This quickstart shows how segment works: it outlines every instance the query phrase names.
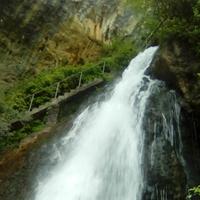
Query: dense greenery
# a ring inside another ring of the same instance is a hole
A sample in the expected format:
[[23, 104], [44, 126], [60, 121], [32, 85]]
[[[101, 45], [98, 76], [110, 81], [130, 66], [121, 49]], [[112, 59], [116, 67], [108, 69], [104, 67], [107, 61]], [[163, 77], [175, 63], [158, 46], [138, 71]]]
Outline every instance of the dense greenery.
[[199, 186], [191, 188], [192, 189], [189, 189], [187, 197], [187, 200], [191, 200], [200, 199], [200, 184]]
[[[8, 133], [9, 129], [8, 124], [13, 120], [20, 119], [24, 116], [24, 112], [28, 110], [32, 95], [35, 94], [35, 97], [33, 103], [34, 108], [38, 107], [50, 101], [54, 98], [56, 89], [58, 82], [60, 82], [59, 90], [58, 95], [63, 95], [64, 93], [76, 88], [79, 82], [80, 72], [83, 72], [82, 80], [82, 84], [87, 83], [97, 78], [109, 79], [115, 74], [121, 71], [127, 65], [129, 61], [136, 53], [136, 49], [133, 42], [130, 40], [125, 41], [119, 38], [116, 38], [110, 43], [102, 46], [102, 53], [100, 59], [95, 62], [91, 63], [87, 63], [83, 65], [71, 65], [59, 66], [54, 68], [46, 69], [37, 74], [33, 76], [26, 76], [18, 81], [16, 81], [14, 86], [1, 90], [0, 97], [0, 112], [1, 110], [0, 119], [0, 149], [6, 146], [10, 146], [12, 144], [16, 144], [22, 139], [32, 132], [36, 131], [35, 126], [37, 129], [38, 123], [34, 124], [27, 125], [19, 131], [12, 133]], [[101, 73], [105, 62], [105, 74]]]
[[[86, 70], [83, 74], [82, 83], [86, 83], [95, 77], [96, 78], [101, 76], [101, 70], [100, 66], [92, 67], [90, 63], [86, 66], [63, 66], [56, 68], [43, 71], [33, 78], [29, 78], [21, 81], [14, 87], [7, 92], [7, 101], [10, 107], [21, 112], [27, 110], [31, 100], [32, 94], [35, 94], [34, 102], [33, 103], [33, 107], [37, 107], [47, 102], [54, 97], [58, 81], [60, 82], [59, 93], [58, 95], [76, 88], [78, 85], [80, 74], [81, 71]], [[75, 75], [72, 78], [71, 75]]]
[[0, 137], [0, 151], [4, 149], [6, 147], [14, 147], [18, 145], [20, 141], [30, 134], [42, 130], [45, 126], [44, 122], [43, 122], [39, 120], [34, 120], [29, 123], [25, 124], [24, 127], [18, 130], [12, 132], [8, 134], [5, 134]]
[[134, 13], [138, 15], [140, 15], [144, 14], [144, 10], [145, 10], [147, 6], [145, 1], [143, 0], [126, 0], [126, 4], [132, 9], [133, 9]]
[[159, 1], [155, 0], [151, 0], [149, 4], [145, 6], [151, 6], [151, 8], [148, 14], [149, 16], [145, 21], [146, 28], [152, 30], [156, 28], [156, 24], [162, 22], [162, 26], [155, 32], [152, 38], [152, 41], [157, 41], [157, 43], [162, 44], [163, 42], [175, 40], [178, 41], [183, 42], [190, 46], [193, 50], [196, 55], [200, 55], [200, 36], [199, 38], [200, 30], [200, 0], [181, 0], [173, 1], [175, 0], [165, 1], [166, 0]]
[[132, 39], [127, 39], [123, 40], [119, 38], [114, 38], [112, 42], [112, 43], [104, 45], [103, 48], [102, 52], [102, 56], [101, 61], [106, 63], [106, 66], [113, 72], [120, 72], [126, 67], [130, 60], [131, 59], [138, 53], [138, 50], [136, 46], [135, 45], [134, 41], [130, 40]]
[[[200, 0], [167, 0], [169, 1], [163, 0], [151, 0], [147, 1], [141, 0], [133, 1], [135, 0], [127, 0], [127, 3], [132, 6], [133, 9], [140, 10], [140, 12], [143, 12], [143, 16], [141, 20], [141, 24], [139, 24], [140, 29], [137, 34], [141, 37], [138, 39], [145, 43], [145, 42], [152, 43], [161, 44], [168, 41], [178, 41], [184, 43], [190, 47], [196, 55], [200, 56], [200, 36], [199, 38], [200, 30]], [[149, 39], [148, 42], [144, 40]], [[149, 35], [152, 38], [148, 38]]]
[[82, 84], [86, 83], [96, 78], [103, 78], [102, 69], [105, 62], [106, 68], [106, 72], [115, 72], [120, 70], [126, 65], [128, 60], [132, 57], [135, 52], [133, 43], [129, 41], [123, 41], [119, 39], [115, 39], [112, 43], [104, 46], [102, 52], [102, 58], [96, 63], [88, 63], [84, 65], [76, 66], [61, 66], [56, 68], [45, 70], [41, 72], [36, 76], [27, 78], [18, 82], [15, 87], [13, 87], [6, 92], [6, 98], [7, 105], [11, 108], [20, 112], [27, 110], [29, 105], [32, 94], [35, 94], [35, 98], [33, 103], [33, 107], [37, 107], [49, 101], [54, 97], [58, 81], [60, 84], [58, 96], [64, 93], [76, 88], [79, 82], [80, 72], [83, 72], [82, 80]]

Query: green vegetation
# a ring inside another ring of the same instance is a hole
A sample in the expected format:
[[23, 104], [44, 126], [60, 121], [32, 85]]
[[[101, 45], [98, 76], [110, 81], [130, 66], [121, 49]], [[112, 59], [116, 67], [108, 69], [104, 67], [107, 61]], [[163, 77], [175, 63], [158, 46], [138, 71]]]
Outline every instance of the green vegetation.
[[101, 60], [106, 63], [106, 67], [113, 72], [121, 72], [128, 64], [131, 59], [137, 54], [138, 50], [136, 47], [134, 42], [130, 39], [123, 40], [119, 38], [114, 38], [111, 44], [104, 45], [102, 53], [102, 57]]
[[[9, 90], [6, 97], [9, 107], [20, 112], [28, 110], [29, 105], [31, 100], [32, 94], [35, 94], [35, 98], [33, 103], [33, 107], [37, 107], [47, 102], [54, 97], [58, 81], [60, 84], [59, 96], [65, 92], [70, 91], [70, 89], [75, 89], [78, 85], [80, 74], [80, 72], [84, 70], [82, 82], [83, 83], [89, 82], [92, 79], [102, 76], [100, 66], [92, 67], [90, 63], [86, 66], [63, 66], [56, 68], [43, 71], [33, 78], [29, 78], [21, 81], [14, 87]], [[72, 77], [70, 76], [76, 74]]]
[[126, 4], [131, 8], [133, 9], [134, 13], [139, 14], [139, 15], [143, 14], [145, 9], [146, 9], [146, 5], [147, 6], [145, 1], [143, 0], [126, 0]]
[[8, 107], [19, 112], [27, 111], [31, 100], [32, 94], [35, 94], [34, 102], [33, 103], [33, 107], [37, 107], [49, 101], [54, 97], [58, 81], [60, 84], [58, 95], [61, 95], [77, 87], [79, 82], [80, 72], [83, 72], [82, 80], [82, 84], [87, 83], [96, 78], [105, 78], [105, 75], [103, 75], [102, 70], [105, 61], [106, 69], [105, 67], [105, 72], [111, 72], [113, 73], [119, 71], [127, 65], [128, 61], [136, 52], [133, 43], [130, 41], [123, 41], [119, 39], [115, 39], [112, 44], [104, 45], [102, 52], [102, 56], [101, 60], [96, 63], [88, 63], [84, 65], [76, 66], [61, 66], [56, 68], [45, 70], [40, 73], [34, 77], [30, 77], [20, 81], [13, 87], [7, 91], [5, 99], [7, 103]]
[[192, 189], [189, 189], [187, 197], [187, 200], [191, 200], [200, 199], [200, 184], [199, 186], [191, 188]]
[[200, 1], [198, 0], [197, 1], [193, 0], [192, 1], [188, 0], [179, 0], [175, 1], [173, 0], [167, 1], [163, 0], [161, 1], [151, 0], [146, 6], [148, 11], [146, 14], [143, 25], [144, 25], [145, 29], [149, 31], [149, 33], [153, 31], [159, 23], [163, 24], [156, 30], [151, 39], [151, 42], [155, 42], [161, 45], [163, 42], [175, 40], [186, 44], [191, 47], [191, 48], [196, 55], [200, 55], [200, 36], [199, 38], [200, 30], [199, 26], [200, 22]]
[[[0, 82], [0, 137], [9, 131], [9, 123], [13, 120], [20, 119], [23, 112], [28, 110], [32, 95], [35, 94], [33, 104], [34, 108], [44, 104], [54, 98], [57, 85], [60, 81], [60, 85], [58, 95], [62, 95], [77, 87], [79, 82], [80, 72], [84, 70], [83, 75], [82, 84], [87, 83], [96, 78], [103, 78], [108, 79], [112, 77], [111, 75], [118, 73], [127, 65], [129, 60], [137, 53], [138, 48], [149, 43], [160, 43], [170, 40], [178, 40], [183, 41], [191, 46], [196, 54], [200, 55], [200, 30], [199, 26], [200, 20], [200, 0], [195, 1], [183, 0], [171, 0], [167, 1], [163, 0], [159, 1], [153, 0], [148, 1], [140, 0], [123, 0], [137, 13], [143, 14], [139, 27], [135, 34], [138, 35], [134, 40], [139, 40], [134, 43], [132, 39], [127, 38], [123, 40], [120, 38], [116, 38], [109, 44], [102, 45], [102, 52], [100, 58], [95, 62], [91, 62], [80, 65], [75, 65], [63, 64], [54, 68], [44, 69], [38, 73], [36, 69], [31, 68], [34, 72], [28, 71], [24, 74], [24, 63], [22, 63], [23, 67], [17, 64], [16, 69], [18, 79], [13, 81], [15, 85], [6, 85]], [[104, 63], [106, 63], [105, 72], [110, 72], [108, 73], [102, 74], [102, 68]], [[6, 79], [5, 82], [9, 82]], [[138, 41], [140, 42], [136, 45]]]
[[[133, 10], [139, 10], [144, 14], [139, 25], [139, 31], [135, 34], [140, 35], [136, 38], [141, 41], [140, 45], [142, 42], [146, 42], [146, 38], [149, 39], [148, 44], [162, 44], [168, 41], [178, 41], [187, 45], [190, 47], [194, 54], [198, 56], [200, 55], [200, 36], [199, 38], [200, 30], [200, 0], [168, 0], [170, 1], [162, 0], [158, 1], [156, 0], [152, 0], [148, 1], [140, 0], [135, 1], [131, 0], [127, 0], [127, 4], [132, 6]], [[151, 38], [148, 38], [150, 34]]]
[[1, 151], [6, 148], [4, 147], [10, 148], [18, 146], [20, 141], [32, 133], [41, 131], [45, 126], [45, 125], [42, 121], [38, 120], [34, 120], [29, 123], [24, 125], [24, 127], [11, 133], [2, 135], [0, 138], [0, 151]]
[[[56, 68], [45, 69], [39, 73], [32, 76], [25, 76], [25, 78], [16, 81], [14, 86], [1, 90], [0, 97], [0, 112], [1, 110], [0, 119], [0, 151], [4, 147], [18, 144], [21, 140], [32, 132], [35, 132], [42, 127], [40, 123], [38, 125], [37, 121], [26, 125], [20, 130], [9, 134], [9, 123], [14, 120], [19, 119], [23, 117], [23, 113], [28, 110], [32, 96], [32, 94], [35, 94], [33, 105], [34, 108], [38, 107], [50, 101], [54, 98], [56, 89], [58, 82], [60, 82], [58, 96], [70, 91], [71, 89], [75, 89], [78, 85], [79, 82], [80, 72], [83, 72], [82, 80], [82, 84], [87, 83], [97, 78], [103, 78], [108, 80], [115, 74], [120, 72], [124, 67], [126, 67], [130, 59], [136, 55], [137, 51], [134, 44], [131, 40], [123, 40], [119, 38], [115, 38], [112, 43], [103, 45], [101, 58], [95, 62], [91, 63], [87, 63], [83, 65], [69, 65], [54, 67]], [[105, 74], [101, 73], [105, 62]]]

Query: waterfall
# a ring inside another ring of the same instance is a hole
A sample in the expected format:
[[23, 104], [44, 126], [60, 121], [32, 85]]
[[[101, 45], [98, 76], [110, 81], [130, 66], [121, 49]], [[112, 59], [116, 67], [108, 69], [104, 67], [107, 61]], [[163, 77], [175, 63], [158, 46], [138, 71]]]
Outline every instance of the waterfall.
[[102, 102], [98, 102], [84, 110], [75, 120], [71, 129], [62, 140], [65, 149], [67, 149], [65, 157], [58, 153], [59, 161], [52, 171], [50, 172], [49, 176], [39, 181], [35, 196], [35, 200], [140, 200], [143, 186], [142, 163], [143, 139], [143, 119], [147, 101], [152, 89], [157, 81], [152, 80], [143, 73], [149, 66], [158, 47], [150, 47], [131, 61], [128, 67], [124, 72], [120, 81], [115, 86], [112, 92], [108, 94], [108, 98]]
[[147, 108], [145, 112], [145, 116], [143, 122], [143, 127], [145, 130], [145, 138], [143, 142], [144, 146], [143, 154], [144, 156], [144, 173], [143, 184], [145, 185], [143, 188], [143, 200], [163, 200], [180, 199], [184, 199], [184, 194], [185, 190], [184, 186], [186, 185], [185, 180], [185, 176], [187, 172], [185, 169], [185, 163], [184, 159], [182, 155], [182, 147], [183, 149], [181, 130], [181, 119], [180, 121], [181, 113], [181, 108], [179, 104], [179, 98], [175, 92], [166, 87], [165, 83], [161, 81], [157, 81], [152, 89], [146, 105]]

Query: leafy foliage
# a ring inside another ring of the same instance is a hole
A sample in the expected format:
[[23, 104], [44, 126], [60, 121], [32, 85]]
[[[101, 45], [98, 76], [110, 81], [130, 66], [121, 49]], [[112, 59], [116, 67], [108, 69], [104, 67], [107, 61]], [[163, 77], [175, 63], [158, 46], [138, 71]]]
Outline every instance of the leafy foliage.
[[49, 101], [54, 97], [58, 81], [60, 84], [59, 91], [58, 95], [61, 95], [68, 91], [77, 87], [79, 82], [80, 72], [83, 71], [82, 82], [83, 84], [88, 82], [96, 78], [103, 77], [102, 70], [103, 64], [105, 61], [107, 72], [112, 72], [121, 70], [127, 63], [130, 58], [135, 54], [134, 44], [130, 41], [124, 41], [116, 38], [112, 43], [104, 46], [102, 53], [102, 58], [100, 62], [94, 63], [90, 63], [80, 66], [62, 66], [52, 69], [46, 70], [42, 72], [36, 76], [32, 78], [28, 78], [19, 82], [16, 86], [7, 91], [6, 96], [6, 101], [9, 107], [20, 112], [27, 110], [33, 93], [35, 96], [33, 104], [33, 107], [37, 107]]
[[192, 189], [189, 189], [187, 197], [187, 200], [196, 200], [200, 199], [200, 184], [199, 186], [191, 188]]
[[172, 18], [176, 17], [181, 18], [187, 18], [191, 16], [192, 16], [192, 6], [194, 1], [188, 0], [175, 0], [177, 1], [171, 0], [167, 0], [169, 1], [163, 0], [152, 0], [151, 3], [151, 5], [154, 9], [154, 13], [158, 16], [165, 19], [168, 18]]
[[143, 11], [146, 7], [145, 3], [147, 3], [145, 1], [141, 0], [126, 0], [127, 5], [131, 7], [134, 11], [135, 12], [138, 14], [138, 13], [142, 14], [140, 13], [143, 12]]
[[[60, 84], [58, 95], [63, 95], [64, 93], [76, 88], [79, 82], [80, 72], [83, 72], [82, 80], [82, 84], [87, 83], [96, 78], [102, 78], [109, 79], [111, 76], [107, 74], [113, 74], [117, 73], [121, 70], [127, 65], [129, 61], [136, 53], [136, 49], [133, 42], [130, 40], [125, 41], [119, 38], [115, 38], [112, 43], [103, 46], [101, 60], [97, 61], [94, 63], [89, 63], [82, 65], [71, 65], [59, 66], [55, 68], [46, 69], [39, 73], [31, 77], [29, 76], [16, 82], [15, 86], [1, 90], [0, 95], [0, 134], [0, 149], [6, 146], [10, 146], [18, 144], [21, 140], [32, 132], [36, 131], [44, 124], [38, 123], [36, 121], [26, 125], [21, 129], [13, 133], [8, 133], [8, 128], [9, 122], [14, 119], [21, 118], [22, 113], [27, 110], [28, 110], [32, 95], [32, 94], [36, 94], [33, 103], [33, 107], [38, 107], [50, 101], [54, 97], [58, 81]], [[102, 74], [102, 69], [105, 62], [105, 74]]]
[[41, 131], [45, 126], [43, 122], [39, 120], [35, 120], [30, 123], [27, 124], [22, 128], [18, 130], [11, 133], [2, 135], [0, 138], [0, 151], [4, 149], [6, 148], [4, 147], [13, 147], [18, 145], [21, 140], [28, 136], [28, 135], [32, 133]]
[[[76, 66], [72, 67], [68, 66], [63, 66], [56, 68], [44, 71], [35, 77], [20, 81], [17, 85], [9, 90], [6, 97], [9, 107], [20, 112], [28, 109], [29, 104], [33, 93], [34, 95], [35, 93], [34, 106], [39, 106], [47, 102], [54, 97], [57, 85], [58, 82], [62, 81], [60, 89], [60, 94], [75, 88], [78, 86], [79, 77], [80, 75], [80, 71], [87, 70], [84, 74], [83, 78], [82, 83], [88, 82], [93, 77], [101, 77], [100, 71], [100, 67], [90, 70], [91, 66], [90, 65], [86, 66], [80, 66], [82, 67]], [[67, 78], [74, 74], [78, 74], [70, 78]]]
[[114, 38], [112, 42], [112, 43], [104, 45], [103, 51], [103, 55], [102, 61], [106, 63], [106, 66], [110, 68], [111, 71], [121, 71], [127, 65], [131, 58], [133, 58], [136, 54], [138, 50], [135, 45], [133, 41], [130, 39], [123, 40], [119, 38]]
[[[143, 36], [142, 37], [146, 38], [150, 34], [156, 29], [156, 30], [152, 37], [150, 42], [154, 43], [155, 41], [160, 44], [166, 41], [175, 40], [186, 43], [189, 45], [196, 55], [200, 56], [200, 36], [199, 38], [200, 30], [200, 0], [176, 0], [178, 1], [170, 0], [169, 1], [163, 0], [152, 0], [148, 1], [145, 1], [146, 12], [141, 26], [142, 30], [140, 31]], [[162, 26], [157, 28], [155, 27], [162, 22]], [[134, 1], [129, 0], [133, 3]], [[140, 2], [144, 2], [143, 0]]]

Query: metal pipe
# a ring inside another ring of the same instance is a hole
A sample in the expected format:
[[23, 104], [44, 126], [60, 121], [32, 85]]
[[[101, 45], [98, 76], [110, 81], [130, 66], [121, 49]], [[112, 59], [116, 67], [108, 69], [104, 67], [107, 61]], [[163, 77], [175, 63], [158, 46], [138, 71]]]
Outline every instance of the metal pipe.
[[55, 94], [54, 98], [56, 99], [58, 95], [59, 88], [60, 84], [60, 82], [58, 82], [57, 85]]
[[33, 94], [31, 100], [30, 105], [28, 111], [30, 112], [32, 108], [33, 103], [35, 95], [36, 94]]
[[83, 72], [81, 72], [79, 80], [78, 88], [80, 88], [81, 85]]

